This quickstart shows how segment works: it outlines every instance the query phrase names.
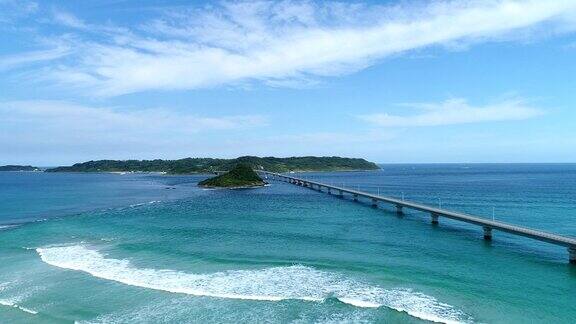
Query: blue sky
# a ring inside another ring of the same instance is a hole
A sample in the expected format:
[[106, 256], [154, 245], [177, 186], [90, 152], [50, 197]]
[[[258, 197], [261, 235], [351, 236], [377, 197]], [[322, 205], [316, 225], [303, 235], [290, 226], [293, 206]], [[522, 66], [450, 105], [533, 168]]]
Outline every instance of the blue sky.
[[54, 1], [0, 0], [0, 164], [21, 163], [47, 166], [66, 164], [93, 159], [133, 159], [203, 157], [334, 155], [358, 157], [385, 163], [476, 162], [576, 162], [576, 113], [573, 106], [576, 90], [576, 0], [404, 1], [370, 2], [256, 1], [201, 2], [197, 1]]

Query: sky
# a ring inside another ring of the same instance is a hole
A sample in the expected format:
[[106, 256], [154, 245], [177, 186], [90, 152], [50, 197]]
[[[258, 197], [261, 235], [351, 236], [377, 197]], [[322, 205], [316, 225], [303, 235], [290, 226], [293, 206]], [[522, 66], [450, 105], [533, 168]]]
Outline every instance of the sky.
[[576, 162], [576, 1], [572, 0], [300, 1], [194, 1], [106, 0], [64, 1], [0, 0], [0, 164], [64, 165], [96, 159], [174, 159], [188, 157], [299, 156], [307, 155], [361, 157], [378, 163], [435, 163]]

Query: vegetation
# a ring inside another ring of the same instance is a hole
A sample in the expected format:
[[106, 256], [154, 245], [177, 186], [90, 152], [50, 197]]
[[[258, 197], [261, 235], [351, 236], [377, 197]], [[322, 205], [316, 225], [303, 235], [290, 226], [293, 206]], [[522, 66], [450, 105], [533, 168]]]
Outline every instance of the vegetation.
[[230, 171], [218, 176], [204, 180], [199, 183], [199, 186], [206, 187], [214, 188], [218, 187], [225, 188], [236, 188], [251, 187], [262, 186], [266, 184], [253, 170], [248, 164], [239, 164]]
[[164, 172], [172, 174], [202, 173], [218, 171], [228, 171], [238, 164], [245, 164], [255, 169], [262, 169], [274, 172], [303, 171], [341, 171], [364, 170], [375, 170], [380, 168], [376, 165], [363, 159], [335, 157], [293, 157], [287, 158], [265, 157], [245, 156], [234, 159], [190, 158], [175, 160], [103, 160], [78, 163], [71, 166], [48, 169], [47, 172]]
[[39, 168], [28, 165], [27, 166], [19, 165], [3, 165], [5, 166], [0, 166], [0, 171], [37, 171], [41, 170]]

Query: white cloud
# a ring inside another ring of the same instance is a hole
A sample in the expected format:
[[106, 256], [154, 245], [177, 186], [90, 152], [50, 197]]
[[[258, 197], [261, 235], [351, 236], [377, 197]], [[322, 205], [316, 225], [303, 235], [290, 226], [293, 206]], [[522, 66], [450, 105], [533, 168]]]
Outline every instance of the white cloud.
[[0, 23], [9, 23], [19, 18], [25, 17], [36, 12], [38, 10], [38, 6], [37, 2], [25, 0], [0, 0]]
[[450, 99], [438, 104], [404, 104], [403, 106], [419, 109], [424, 112], [419, 114], [406, 116], [394, 115], [383, 113], [364, 115], [358, 116], [360, 119], [378, 126], [387, 127], [412, 127], [449, 125], [488, 122], [503, 121], [522, 120], [532, 118], [543, 114], [542, 110], [528, 106], [522, 99], [507, 100], [499, 103], [477, 107], [469, 105], [465, 99]]
[[[111, 96], [150, 90], [191, 89], [249, 82], [261, 82], [273, 86], [298, 86], [299, 82], [310, 84], [323, 77], [337, 76], [354, 72], [376, 63], [387, 56], [438, 45], [454, 48], [461, 44], [498, 40], [526, 39], [526, 35], [544, 30], [548, 33], [572, 31], [575, 27], [576, 2], [571, 0], [495, 0], [483, 1], [467, 0], [463, 1], [433, 1], [409, 5], [405, 2], [394, 6], [350, 4], [336, 2], [286, 1], [226, 2], [193, 9], [166, 12], [163, 16], [141, 24], [123, 28], [104, 26], [76, 30], [76, 37], [70, 37], [70, 46], [76, 49], [75, 55], [62, 63], [42, 70], [44, 79], [55, 80], [68, 87], [75, 87], [86, 90], [92, 95]], [[87, 26], [84, 22], [73, 16], [61, 16], [57, 20], [70, 26]]]
[[17, 143], [37, 148], [49, 143], [57, 150], [54, 144], [67, 145], [101, 146], [104, 148], [113, 144], [134, 145], [141, 149], [146, 146], [156, 146], [168, 143], [180, 144], [198, 137], [203, 133], [215, 131], [224, 136], [231, 131], [240, 131], [266, 125], [266, 119], [259, 115], [206, 117], [180, 113], [169, 109], [126, 110], [117, 108], [103, 108], [84, 106], [66, 102], [33, 100], [35, 101], [0, 102], [0, 146], [7, 147]]
[[16, 68], [27, 65], [51, 61], [64, 57], [70, 53], [70, 49], [66, 47], [57, 47], [47, 50], [31, 51], [17, 54], [0, 56], [0, 71], [8, 70]]
[[55, 11], [54, 14], [54, 21], [62, 25], [73, 28], [83, 29], [89, 27], [82, 20], [72, 14], [68, 12], [62, 11]]

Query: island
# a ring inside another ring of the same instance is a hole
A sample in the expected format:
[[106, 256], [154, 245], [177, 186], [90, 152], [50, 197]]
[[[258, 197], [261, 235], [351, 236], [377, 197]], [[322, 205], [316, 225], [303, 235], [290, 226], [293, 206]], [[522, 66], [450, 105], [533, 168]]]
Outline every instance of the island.
[[37, 167], [35, 167], [28, 165], [3, 165], [5, 166], [0, 166], [0, 171], [9, 171], [13, 172], [18, 171], [39, 171], [41, 170]]
[[201, 181], [198, 185], [207, 188], [222, 188], [235, 189], [248, 188], [261, 187], [267, 184], [258, 175], [248, 164], [238, 164], [231, 170], [218, 176]]
[[189, 158], [174, 160], [102, 160], [79, 163], [69, 166], [63, 166], [45, 170], [49, 172], [160, 172], [170, 174], [212, 173], [219, 171], [229, 171], [239, 164], [245, 164], [254, 169], [259, 169], [276, 172], [333, 171], [347, 171], [376, 170], [380, 169], [376, 164], [360, 158], [330, 157], [316, 157], [312, 156], [283, 158], [271, 157], [244, 156], [239, 158], [229, 159], [205, 158]]

